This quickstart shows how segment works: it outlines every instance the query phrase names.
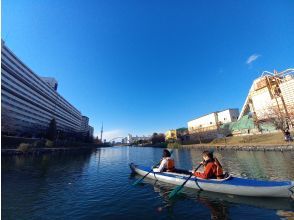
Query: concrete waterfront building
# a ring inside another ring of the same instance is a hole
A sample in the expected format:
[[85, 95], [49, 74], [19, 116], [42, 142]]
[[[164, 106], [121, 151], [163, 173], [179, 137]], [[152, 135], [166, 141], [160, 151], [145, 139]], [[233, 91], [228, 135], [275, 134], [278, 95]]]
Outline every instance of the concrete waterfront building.
[[89, 125], [88, 127], [89, 133], [89, 137], [93, 137], [94, 133], [94, 128], [93, 127]]
[[1, 126], [2, 130], [2, 134], [22, 136], [44, 136], [51, 120], [55, 118], [58, 131], [68, 134], [76, 134], [82, 132], [82, 126], [87, 125], [88, 129], [88, 119], [86, 122], [82, 120], [83, 118], [80, 111], [78, 110], [60, 95], [57, 91], [58, 83], [54, 78], [48, 77], [40, 77], [28, 67], [8, 49], [2, 40], [1, 53], [1, 73], [2, 77], [1, 82], [1, 93], [2, 97], [1, 102], [1, 117], [2, 121]]
[[200, 117], [195, 119], [188, 122], [188, 131], [190, 136], [190, 140], [199, 141], [199, 142], [204, 141], [208, 141], [218, 137], [222, 136], [219, 129], [221, 125], [232, 122], [237, 121], [239, 114], [239, 110], [237, 109], [226, 109], [228, 110], [214, 112]]
[[242, 109], [240, 114], [239, 119], [246, 115], [251, 114], [255, 122], [256, 123], [260, 121], [266, 120], [269, 118], [284, 114], [286, 119], [288, 120], [288, 126], [293, 127], [294, 103], [294, 69], [288, 69], [284, 71], [279, 73], [275, 71], [271, 73], [267, 71], [263, 72], [261, 76], [253, 81], [253, 83], [249, 91]]
[[93, 127], [89, 125], [89, 118], [86, 116], [82, 116], [81, 119], [81, 124], [80, 131], [81, 135], [85, 138], [86, 137], [93, 137], [94, 133], [94, 129]]
[[82, 116], [81, 124], [81, 128], [80, 129], [83, 136], [87, 136], [89, 134], [90, 137], [92, 132], [92, 137], [93, 135], [93, 131], [91, 130], [92, 128], [93, 127], [89, 126], [89, 118], [86, 116]]

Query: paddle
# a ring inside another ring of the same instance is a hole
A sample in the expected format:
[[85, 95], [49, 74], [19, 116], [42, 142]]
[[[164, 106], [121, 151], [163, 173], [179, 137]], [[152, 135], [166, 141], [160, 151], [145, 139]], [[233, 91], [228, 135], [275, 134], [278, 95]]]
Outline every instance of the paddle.
[[[143, 179], [148, 176], [148, 174], [152, 172], [153, 171], [153, 167], [148, 173], [144, 175], [144, 176], [133, 183], [134, 186], [139, 184], [139, 183], [143, 181], [141, 180], [145, 180]], [[153, 166], [154, 167], [158, 166], [159, 164], [160, 166], [161, 160], [160, 162]], [[170, 152], [171, 156], [173, 152], [173, 151], [172, 149]]]
[[178, 186], [173, 189], [169, 195], [169, 199], [174, 198], [172, 197], [176, 196], [177, 193], [180, 192], [189, 179], [193, 176], [194, 172], [195, 172], [199, 169], [202, 164], [203, 163], [200, 163], [187, 179], [185, 181], [181, 186]]

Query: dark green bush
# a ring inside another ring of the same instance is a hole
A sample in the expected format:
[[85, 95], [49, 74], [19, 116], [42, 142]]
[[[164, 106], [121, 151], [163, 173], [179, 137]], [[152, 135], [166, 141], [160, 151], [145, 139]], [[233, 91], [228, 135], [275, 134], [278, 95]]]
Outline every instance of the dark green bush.
[[29, 151], [31, 147], [31, 145], [27, 143], [22, 143], [18, 146], [17, 150], [21, 151], [21, 152], [25, 153]]

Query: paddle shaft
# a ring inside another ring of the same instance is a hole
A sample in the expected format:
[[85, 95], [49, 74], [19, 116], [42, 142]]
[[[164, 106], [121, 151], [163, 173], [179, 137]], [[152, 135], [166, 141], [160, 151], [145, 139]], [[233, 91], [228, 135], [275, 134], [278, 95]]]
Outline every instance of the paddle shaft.
[[[189, 176], [187, 180], [186, 178], [186, 181], [181, 185], [181, 189], [193, 175], [195, 173], [192, 172], [190, 176]], [[199, 169], [202, 164], [199, 164], [194, 171], [195, 172]]]
[[180, 187], [176, 187], [169, 195], [170, 199], [171, 198], [177, 194], [184, 186], [193, 175], [194, 173], [195, 172], [199, 169], [202, 164], [201, 162], [191, 174], [184, 182]]
[[[143, 180], [147, 175], [153, 171], [153, 169], [150, 170], [150, 171], [141, 178], [139, 182]], [[159, 163], [154, 166], [157, 166], [162, 162], [160, 161]]]

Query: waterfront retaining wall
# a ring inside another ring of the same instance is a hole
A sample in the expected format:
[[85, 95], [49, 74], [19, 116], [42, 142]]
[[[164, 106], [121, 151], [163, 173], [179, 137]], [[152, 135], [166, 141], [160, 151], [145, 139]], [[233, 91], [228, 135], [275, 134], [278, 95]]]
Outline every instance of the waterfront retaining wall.
[[250, 145], [242, 146], [238, 145], [222, 146], [204, 145], [182, 145], [178, 148], [198, 149], [205, 150], [209, 149], [220, 150], [230, 150], [249, 151], [293, 151], [294, 149], [294, 142], [293, 144], [285, 145], [271, 146], [273, 145]]

